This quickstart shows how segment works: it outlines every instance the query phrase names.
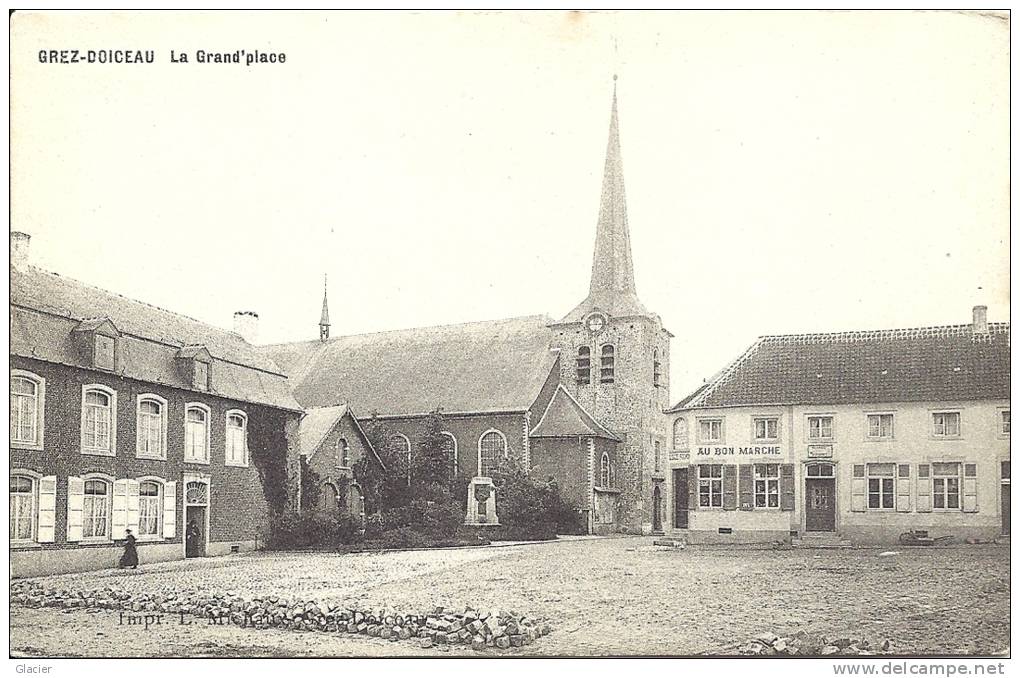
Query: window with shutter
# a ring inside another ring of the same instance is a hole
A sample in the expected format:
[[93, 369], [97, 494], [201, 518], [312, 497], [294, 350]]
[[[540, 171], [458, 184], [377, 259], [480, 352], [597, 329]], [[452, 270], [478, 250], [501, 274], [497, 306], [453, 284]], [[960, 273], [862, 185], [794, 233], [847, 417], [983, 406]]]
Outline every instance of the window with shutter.
[[36, 533], [36, 479], [27, 475], [11, 475], [9, 495], [10, 528], [9, 539], [13, 544], [34, 542]]
[[934, 510], [957, 511], [961, 509], [960, 463], [933, 462], [932, 467], [932, 498]]
[[964, 470], [963, 477], [963, 503], [962, 510], [965, 512], [978, 512], [977, 493], [977, 465], [973, 463], [965, 463], [963, 466]]
[[723, 467], [723, 506], [724, 510], [735, 510], [737, 507], [737, 501], [738, 469], [736, 465], [726, 463]]
[[780, 509], [783, 511], [793, 511], [795, 506], [795, 485], [794, 464], [782, 464], [780, 467]]
[[738, 482], [739, 508], [742, 510], [753, 510], [754, 506], [754, 465], [748, 464], [740, 464], [738, 470]]

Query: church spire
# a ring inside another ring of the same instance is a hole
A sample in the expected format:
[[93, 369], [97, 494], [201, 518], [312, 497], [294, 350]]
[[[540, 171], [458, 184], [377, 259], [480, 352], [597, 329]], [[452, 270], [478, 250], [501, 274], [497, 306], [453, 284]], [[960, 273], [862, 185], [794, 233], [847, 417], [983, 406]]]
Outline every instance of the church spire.
[[626, 198], [619, 133], [616, 85], [616, 78], [614, 74], [614, 87], [603, 181], [590, 288], [590, 295], [594, 297], [606, 297], [621, 293], [636, 294], [627, 219]]
[[328, 277], [324, 273], [324, 289], [321, 313], [319, 322], [320, 336], [320, 340], [324, 341], [329, 338], [329, 331], [330, 327], [327, 296], [327, 289]]
[[618, 316], [650, 314], [637, 298], [627, 217], [626, 200], [619, 132], [616, 78], [614, 74], [614, 86], [600, 206], [598, 219], [589, 293], [588, 297], [565, 318], [563, 322], [576, 322], [595, 309]]

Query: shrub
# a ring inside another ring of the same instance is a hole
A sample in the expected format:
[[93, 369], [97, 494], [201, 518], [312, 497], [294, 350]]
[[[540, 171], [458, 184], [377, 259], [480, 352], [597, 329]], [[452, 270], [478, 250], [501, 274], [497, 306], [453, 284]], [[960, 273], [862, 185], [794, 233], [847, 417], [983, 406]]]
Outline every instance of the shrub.
[[527, 475], [511, 461], [507, 461], [492, 475], [496, 490], [496, 505], [501, 527], [497, 532], [500, 537], [517, 540], [537, 540], [553, 538], [557, 534], [579, 534], [584, 527], [579, 513], [563, 499], [554, 480], [539, 481]]
[[365, 539], [377, 539], [384, 531], [383, 526], [384, 522], [380, 513], [375, 513], [367, 516], [365, 523]]
[[336, 521], [335, 535], [338, 544], [349, 545], [359, 543], [364, 540], [365, 532], [365, 526], [360, 516], [354, 516], [347, 514], [341, 514]]
[[321, 511], [309, 511], [305, 512], [285, 511], [271, 521], [267, 545], [269, 549], [282, 550], [334, 545], [336, 536], [336, 518], [333, 514]]
[[380, 548], [422, 548], [430, 545], [429, 539], [413, 529], [408, 527], [402, 527], [382, 533], [378, 541]]

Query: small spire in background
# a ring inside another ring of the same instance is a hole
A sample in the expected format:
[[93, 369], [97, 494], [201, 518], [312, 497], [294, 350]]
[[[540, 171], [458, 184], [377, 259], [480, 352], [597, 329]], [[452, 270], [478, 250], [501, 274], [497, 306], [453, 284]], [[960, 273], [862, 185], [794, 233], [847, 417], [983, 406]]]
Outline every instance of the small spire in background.
[[328, 285], [328, 274], [324, 274], [324, 285], [322, 306], [319, 324], [320, 334], [320, 341], [324, 341], [329, 338], [330, 323], [329, 319], [327, 293]]

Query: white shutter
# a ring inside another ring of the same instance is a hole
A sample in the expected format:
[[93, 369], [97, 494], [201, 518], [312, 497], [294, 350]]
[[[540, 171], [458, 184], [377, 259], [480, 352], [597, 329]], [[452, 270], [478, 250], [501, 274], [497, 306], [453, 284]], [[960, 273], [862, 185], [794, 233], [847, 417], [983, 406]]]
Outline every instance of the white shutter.
[[896, 492], [896, 510], [899, 512], [909, 512], [911, 509], [911, 489], [910, 466], [907, 464], [898, 464], [897, 469]]
[[963, 503], [962, 510], [965, 512], [978, 512], [976, 464], [963, 464], [963, 480], [962, 484], [963, 490]]
[[113, 483], [112, 510], [112, 538], [115, 540], [124, 539], [126, 535], [125, 531], [127, 527], [127, 480], [118, 480]]
[[83, 532], [83, 513], [84, 491], [84, 482], [82, 478], [78, 477], [68, 477], [67, 520], [67, 529], [66, 542], [77, 542], [81, 541]]
[[39, 486], [38, 521], [37, 542], [42, 543], [53, 543], [55, 539], [55, 515], [56, 493], [56, 476], [45, 476], [40, 479]]
[[932, 488], [929, 464], [918, 464], [918, 470], [917, 493], [917, 512], [932, 512]]
[[867, 504], [867, 492], [866, 479], [864, 476], [864, 465], [855, 465], [853, 468], [853, 476], [851, 479], [851, 511], [856, 512], [862, 512], [866, 510]]
[[127, 490], [127, 528], [131, 530], [133, 535], [137, 537], [138, 533], [139, 517], [139, 492], [140, 484], [138, 480], [129, 479], [125, 481]]
[[175, 537], [176, 519], [176, 482], [165, 482], [163, 489], [163, 538], [171, 538]]

